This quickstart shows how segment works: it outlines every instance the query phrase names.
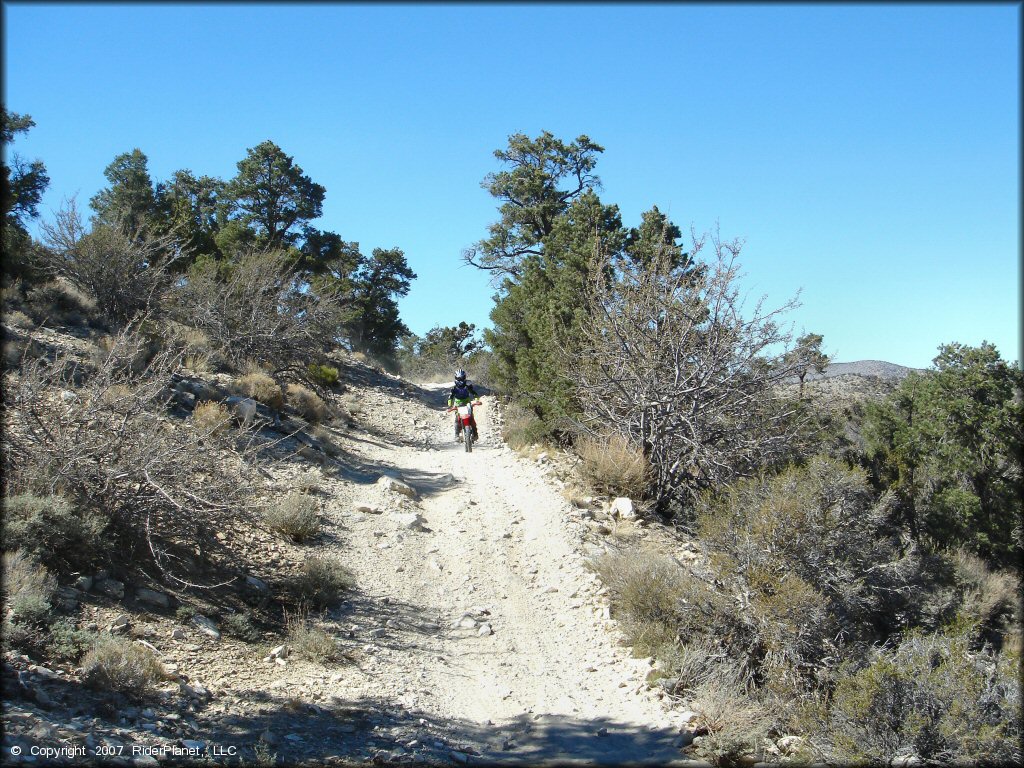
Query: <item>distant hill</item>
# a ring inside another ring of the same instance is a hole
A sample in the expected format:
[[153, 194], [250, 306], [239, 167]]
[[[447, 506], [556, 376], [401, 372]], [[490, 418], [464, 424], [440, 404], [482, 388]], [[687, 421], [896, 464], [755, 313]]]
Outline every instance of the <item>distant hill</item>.
[[925, 369], [911, 368], [887, 362], [874, 360], [859, 361], [844, 363], [831, 363], [822, 374], [812, 372], [808, 374], [806, 381], [852, 375], [863, 376], [898, 381], [904, 378], [912, 372], [921, 372]]

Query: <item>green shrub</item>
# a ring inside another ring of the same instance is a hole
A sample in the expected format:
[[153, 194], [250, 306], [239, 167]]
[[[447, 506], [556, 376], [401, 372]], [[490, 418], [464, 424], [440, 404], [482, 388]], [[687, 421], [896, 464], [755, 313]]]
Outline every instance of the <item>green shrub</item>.
[[339, 378], [339, 370], [335, 367], [327, 365], [310, 363], [307, 369], [307, 374], [312, 382], [321, 386], [328, 387], [332, 387], [338, 384]]
[[248, 613], [234, 613], [223, 617], [220, 626], [223, 632], [228, 635], [235, 637], [244, 641], [252, 642], [258, 640], [260, 636], [259, 632], [253, 623], [251, 617]]
[[176, 621], [182, 624], [186, 624], [197, 614], [197, 610], [194, 606], [188, 605], [180, 605], [176, 610], [175, 615]]
[[296, 542], [303, 542], [317, 535], [321, 529], [321, 521], [317, 509], [317, 502], [308, 495], [298, 492], [292, 492], [283, 499], [270, 506], [264, 514], [265, 521], [270, 529]]
[[59, 619], [50, 627], [47, 651], [50, 657], [57, 660], [75, 663], [95, 644], [97, 637], [96, 633], [79, 629], [71, 619]]
[[1019, 658], [1007, 656], [994, 657], [988, 652], [971, 652], [969, 636], [912, 633], [895, 648], [880, 651], [868, 665], [860, 669], [845, 669], [837, 683], [821, 742], [827, 745], [828, 758], [842, 762], [887, 762], [899, 754], [913, 754], [927, 762], [960, 763], [1019, 764], [1021, 760], [1021, 702]]
[[108, 522], [90, 510], [75, 509], [69, 500], [59, 495], [41, 495], [23, 493], [5, 498], [4, 532], [5, 546], [20, 549], [38, 558], [56, 570], [64, 571], [92, 564], [103, 543], [102, 536]]
[[118, 692], [139, 698], [149, 692], [167, 673], [150, 650], [130, 640], [110, 635], [100, 635], [93, 646], [85, 655], [82, 661], [82, 676], [87, 685], [98, 689]]
[[5, 611], [10, 611], [12, 620], [21, 624], [35, 624], [43, 622], [48, 618], [51, 608], [51, 600], [56, 588], [56, 581], [44, 566], [40, 565], [30, 556], [20, 551], [3, 552], [3, 586]]
[[681, 620], [682, 599], [687, 593], [688, 581], [683, 570], [672, 561], [649, 552], [629, 552], [601, 555], [592, 562], [592, 566], [612, 593], [612, 606], [630, 643], [638, 654], [661, 656], [674, 645]]
[[920, 570], [920, 560], [911, 552], [904, 556], [901, 544], [890, 526], [893, 497], [887, 494], [875, 502], [865, 474], [827, 458], [815, 457], [805, 466], [792, 468], [772, 477], [739, 481], [726, 489], [717, 499], [703, 499], [698, 518], [699, 533], [708, 547], [718, 553], [719, 577], [736, 578], [759, 591], [778, 589], [787, 574], [798, 578], [822, 595], [830, 614], [843, 624], [847, 633], [872, 636], [875, 630], [890, 631], [901, 628], [886, 625], [896, 616], [904, 616], [904, 626], [911, 620], [917, 595], [912, 582]]
[[337, 559], [330, 556], [313, 556], [305, 560], [299, 573], [290, 583], [292, 595], [301, 604], [308, 604], [318, 609], [326, 608], [341, 599], [341, 595], [355, 586], [355, 578], [352, 572]]

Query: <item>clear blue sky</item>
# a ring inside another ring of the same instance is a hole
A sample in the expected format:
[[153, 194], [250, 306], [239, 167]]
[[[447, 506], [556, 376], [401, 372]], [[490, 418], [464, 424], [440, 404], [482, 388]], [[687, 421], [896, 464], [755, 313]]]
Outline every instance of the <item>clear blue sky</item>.
[[38, 125], [13, 148], [25, 158], [44, 160], [52, 180], [43, 215], [76, 193], [81, 206], [106, 183], [102, 171], [116, 155], [137, 147], [146, 153], [154, 180], [166, 179], [178, 168], [229, 179], [248, 148], [271, 138], [328, 192], [318, 226], [359, 242], [365, 254], [375, 247], [401, 247], [419, 276], [400, 310], [414, 333], [464, 320], [487, 326], [492, 302], [486, 274], [461, 265], [459, 255], [496, 217], [496, 203], [479, 185], [510, 133], [551, 131], [566, 141], [584, 133], [606, 148], [598, 163], [603, 201], [618, 204], [628, 226], [655, 203], [686, 231], [720, 227], [723, 238], [743, 237], [744, 288], [779, 305], [801, 288], [802, 307], [790, 315], [797, 329], [824, 333], [826, 349], [842, 361], [877, 359], [926, 368], [942, 342], [995, 343], [1006, 359], [1019, 359], [1020, 167], [1020, 4], [923, 5], [329, 4], [54, 4], [6, 2], [4, 6], [4, 100], [11, 111], [30, 114]]

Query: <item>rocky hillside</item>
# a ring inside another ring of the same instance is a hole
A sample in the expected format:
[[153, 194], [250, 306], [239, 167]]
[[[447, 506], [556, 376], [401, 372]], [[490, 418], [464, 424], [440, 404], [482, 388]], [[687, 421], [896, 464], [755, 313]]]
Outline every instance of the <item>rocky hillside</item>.
[[916, 369], [882, 361], [870, 360], [845, 363], [832, 362], [821, 375], [815, 372], [808, 373], [807, 380], [812, 380], [845, 376], [854, 376], [871, 377], [886, 380], [901, 380], [912, 372], [919, 372], [923, 369]]

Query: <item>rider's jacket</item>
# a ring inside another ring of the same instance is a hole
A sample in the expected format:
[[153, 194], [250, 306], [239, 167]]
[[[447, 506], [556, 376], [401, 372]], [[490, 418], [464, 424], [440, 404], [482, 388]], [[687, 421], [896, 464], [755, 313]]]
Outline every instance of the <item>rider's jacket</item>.
[[457, 383], [452, 388], [449, 395], [448, 402], [448, 406], [457, 405], [463, 405], [474, 398], [479, 398], [478, 394], [472, 385], [467, 382], [463, 384]]

